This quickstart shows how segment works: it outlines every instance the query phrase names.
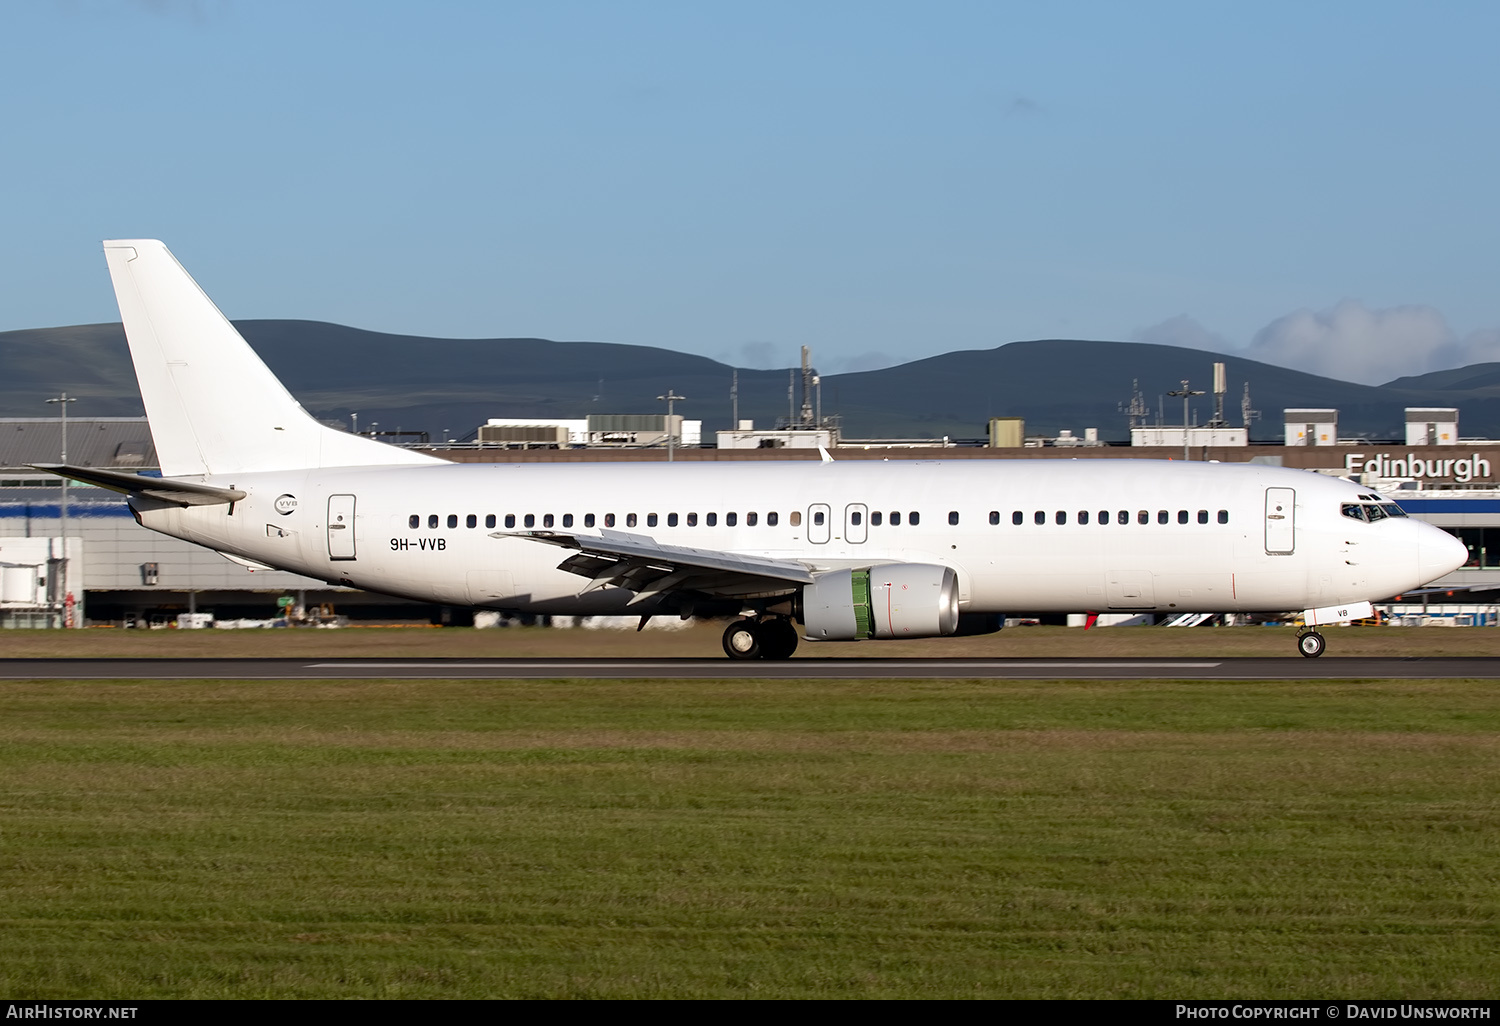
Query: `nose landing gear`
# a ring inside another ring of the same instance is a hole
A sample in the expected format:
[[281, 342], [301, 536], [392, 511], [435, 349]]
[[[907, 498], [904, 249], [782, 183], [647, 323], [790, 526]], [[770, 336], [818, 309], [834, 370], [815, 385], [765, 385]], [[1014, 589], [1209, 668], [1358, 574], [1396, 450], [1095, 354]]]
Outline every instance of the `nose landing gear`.
[[790, 659], [799, 641], [796, 629], [787, 617], [774, 617], [764, 620], [745, 618], [732, 622], [726, 629], [723, 636], [723, 649], [730, 659], [746, 660], [759, 658], [781, 660]]
[[1326, 643], [1322, 635], [1315, 630], [1308, 630], [1299, 634], [1297, 640], [1298, 649], [1303, 656], [1309, 658], [1315, 658], [1321, 655], [1325, 649]]

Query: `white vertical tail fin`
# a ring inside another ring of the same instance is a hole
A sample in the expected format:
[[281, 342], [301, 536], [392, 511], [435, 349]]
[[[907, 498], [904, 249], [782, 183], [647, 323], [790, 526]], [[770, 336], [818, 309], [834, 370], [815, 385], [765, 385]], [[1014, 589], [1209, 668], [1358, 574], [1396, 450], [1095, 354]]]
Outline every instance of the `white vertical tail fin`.
[[105, 241], [104, 248], [148, 419], [165, 477], [343, 466], [405, 465], [445, 461], [323, 426], [307, 414], [161, 242], [152, 240]]

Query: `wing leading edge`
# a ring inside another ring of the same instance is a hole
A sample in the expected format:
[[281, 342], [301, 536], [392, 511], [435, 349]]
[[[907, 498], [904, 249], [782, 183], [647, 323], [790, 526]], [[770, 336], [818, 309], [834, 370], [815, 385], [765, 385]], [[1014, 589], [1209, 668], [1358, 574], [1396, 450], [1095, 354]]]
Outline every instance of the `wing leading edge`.
[[812, 572], [802, 563], [765, 557], [660, 544], [648, 537], [603, 529], [597, 536], [547, 531], [492, 532], [494, 538], [518, 537], [574, 551], [557, 568], [592, 579], [592, 587], [622, 587], [637, 593], [636, 602], [669, 591], [688, 591], [720, 598], [746, 599], [786, 595], [815, 580]]

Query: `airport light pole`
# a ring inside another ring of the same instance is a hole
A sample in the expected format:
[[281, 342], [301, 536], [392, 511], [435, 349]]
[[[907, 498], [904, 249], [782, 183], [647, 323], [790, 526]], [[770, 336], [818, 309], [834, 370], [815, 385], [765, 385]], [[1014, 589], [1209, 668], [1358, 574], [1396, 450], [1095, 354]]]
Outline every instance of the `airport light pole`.
[[[66, 603], [69, 564], [68, 560], [67, 537], [68, 478], [65, 473], [61, 477], [61, 497], [59, 510], [61, 543], [62, 603]], [[69, 404], [78, 400], [67, 396], [65, 391], [58, 396], [44, 400], [49, 404], [57, 404], [60, 410], [61, 424], [61, 463], [65, 465], [67, 461], [67, 419], [66, 412]]]
[[1190, 390], [1188, 380], [1184, 379], [1181, 383], [1181, 389], [1170, 391], [1166, 394], [1175, 397], [1179, 396], [1183, 397], [1184, 413], [1183, 418], [1184, 440], [1184, 461], [1190, 461], [1188, 427], [1188, 405], [1191, 397], [1206, 394], [1201, 390]]
[[669, 388], [667, 394], [656, 397], [660, 401], [666, 401], [668, 410], [667, 419], [668, 447], [668, 462], [674, 461], [675, 445], [674, 405], [676, 401], [687, 398], [676, 394], [674, 390]]

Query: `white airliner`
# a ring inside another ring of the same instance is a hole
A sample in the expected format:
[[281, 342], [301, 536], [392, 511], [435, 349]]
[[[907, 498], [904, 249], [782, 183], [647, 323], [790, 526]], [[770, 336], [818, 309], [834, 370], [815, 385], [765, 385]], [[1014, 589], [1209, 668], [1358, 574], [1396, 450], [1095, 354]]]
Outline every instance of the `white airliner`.
[[456, 464], [323, 426], [307, 415], [161, 242], [131, 239], [103, 243], [161, 467], [162, 478], [68, 466], [48, 467], [75, 479], [124, 492], [139, 524], [216, 550], [235, 561], [418, 600], [541, 614], [738, 615], [723, 635], [729, 657], [788, 659], [799, 641], [928, 637], [996, 631], [1007, 611], [1303, 612], [1298, 650], [1315, 657], [1325, 646], [1316, 626], [1371, 616], [1371, 601], [1418, 587], [1464, 564], [1465, 547], [1442, 530], [1406, 517], [1395, 503], [1349, 481], [1274, 467], [1165, 461], [1041, 460]]

